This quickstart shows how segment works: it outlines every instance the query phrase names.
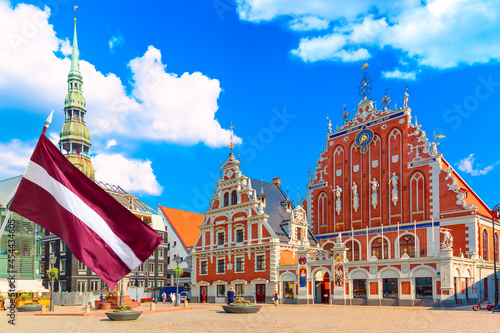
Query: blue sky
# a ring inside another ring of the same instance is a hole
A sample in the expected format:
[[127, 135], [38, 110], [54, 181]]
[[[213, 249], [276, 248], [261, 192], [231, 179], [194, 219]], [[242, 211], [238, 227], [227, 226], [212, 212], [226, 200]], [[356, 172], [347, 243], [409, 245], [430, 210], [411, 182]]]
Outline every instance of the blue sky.
[[131, 1], [109, 2], [52, 0], [44, 7], [38, 2], [11, 2], [0, 0], [0, 112], [2, 123], [0, 134], [0, 179], [22, 174], [49, 110], [56, 110], [48, 135], [56, 142], [63, 122], [63, 107], [73, 31], [74, 4], [79, 6], [76, 14], [84, 96], [87, 101], [87, 124], [91, 133], [93, 161], [98, 179], [121, 185], [156, 209], [157, 204], [199, 212], [206, 209], [219, 173], [219, 162], [228, 156], [229, 124], [233, 123], [237, 144], [234, 154], [241, 154], [243, 172], [248, 176], [269, 181], [278, 176], [295, 200], [298, 186], [302, 197], [305, 193], [309, 166], [313, 167], [326, 140], [327, 115], [335, 126], [342, 121], [343, 105], [351, 112], [360, 99], [357, 89], [363, 63], [368, 62], [374, 84], [372, 96], [379, 106], [387, 88], [392, 101], [402, 106], [404, 91], [408, 85], [409, 104], [429, 138], [434, 131], [447, 135], [438, 148], [477, 194], [491, 207], [500, 201], [497, 188], [500, 183], [500, 156], [497, 152], [500, 86], [500, 40], [498, 36], [500, 8], [498, 1], [461, 1], [457, 0], [405, 1], [258, 0], [160, 1], [146, 5]]

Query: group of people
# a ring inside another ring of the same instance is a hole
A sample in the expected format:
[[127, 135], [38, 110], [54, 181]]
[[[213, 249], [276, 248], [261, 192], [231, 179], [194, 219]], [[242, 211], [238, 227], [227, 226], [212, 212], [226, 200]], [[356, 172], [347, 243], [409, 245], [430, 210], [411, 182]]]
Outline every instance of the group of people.
[[[235, 297], [235, 292], [233, 287], [230, 287], [230, 288], [227, 294], [227, 304], [229, 305], [233, 303], [234, 303]], [[278, 304], [278, 290], [276, 289], [273, 294], [273, 302], [276, 307]], [[254, 293], [254, 302], [256, 302], [255, 295]]]
[[174, 304], [176, 299], [176, 294], [174, 293], [170, 293], [167, 298], [167, 295], [164, 291], [161, 296], [162, 301], [164, 304], [168, 301], [173, 304]]

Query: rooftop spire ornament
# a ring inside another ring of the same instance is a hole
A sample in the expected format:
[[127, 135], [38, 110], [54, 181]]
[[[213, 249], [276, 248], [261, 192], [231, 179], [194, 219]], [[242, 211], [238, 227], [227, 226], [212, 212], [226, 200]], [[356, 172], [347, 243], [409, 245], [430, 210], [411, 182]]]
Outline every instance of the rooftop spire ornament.
[[348, 117], [349, 119], [349, 113], [347, 111], [347, 106], [346, 104], [342, 105], [344, 106], [344, 112], [341, 117], [344, 121], [344, 126], [347, 122]]
[[381, 102], [384, 106], [384, 108], [387, 107], [390, 102], [390, 97], [388, 95], [388, 89], [389, 91], [388, 87], [385, 91], [385, 95]]
[[230, 149], [230, 154], [233, 154], [233, 150], [235, 146], [233, 143], [233, 130], [234, 126], [233, 126], [231, 121], [230, 132], [230, 142], [228, 146]]
[[359, 87], [358, 85], [359, 94], [361, 97], [371, 99], [371, 94], [373, 80], [372, 82], [370, 74], [366, 69], [368, 67], [368, 63], [365, 63], [362, 67], [363, 71]]

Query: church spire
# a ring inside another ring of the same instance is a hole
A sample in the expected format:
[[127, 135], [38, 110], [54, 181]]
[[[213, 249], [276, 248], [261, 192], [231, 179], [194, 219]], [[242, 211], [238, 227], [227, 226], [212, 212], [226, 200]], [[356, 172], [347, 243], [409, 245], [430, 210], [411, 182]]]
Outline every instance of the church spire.
[[81, 75], [80, 71], [79, 56], [78, 46], [77, 39], [76, 18], [74, 20], [74, 33], [72, 51], [71, 63], [70, 74], [77, 75]]
[[94, 180], [94, 171], [90, 157], [90, 149], [91, 145], [89, 132], [85, 123], [86, 108], [86, 103], [82, 92], [83, 78], [80, 71], [78, 46], [77, 42], [76, 21], [76, 17], [75, 19], [73, 45], [72, 51], [71, 66], [68, 75], [68, 92], [65, 99], [64, 114], [65, 112], [65, 122], [61, 131], [59, 144], [61, 152], [81, 171], [92, 180]]

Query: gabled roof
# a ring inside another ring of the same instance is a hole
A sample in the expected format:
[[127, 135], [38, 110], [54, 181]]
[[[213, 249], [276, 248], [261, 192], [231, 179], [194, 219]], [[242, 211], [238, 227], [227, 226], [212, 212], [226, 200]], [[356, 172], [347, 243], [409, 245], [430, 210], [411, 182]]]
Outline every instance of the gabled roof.
[[[266, 206], [264, 209], [264, 213], [269, 216], [267, 221], [268, 223], [282, 242], [289, 242], [289, 237], [282, 226], [283, 222], [291, 221], [291, 212], [287, 212], [281, 203], [282, 201], [288, 199], [281, 187], [271, 183], [251, 178], [250, 179], [252, 188], [255, 189], [257, 194], [260, 194], [262, 189], [263, 193], [268, 195], [266, 198]], [[309, 229], [308, 235], [310, 242], [316, 242]], [[292, 203], [292, 210], [294, 207]]]
[[130, 210], [134, 211], [138, 211], [142, 213], [146, 213], [157, 214], [157, 212], [149, 206], [143, 202], [133, 195], [129, 193], [119, 186], [104, 182], [103, 181], [95, 180], [94, 182], [98, 185], [109, 194], [116, 200], [125, 207]]
[[195, 245], [197, 239], [201, 229], [197, 228], [202, 225], [204, 218], [204, 214], [195, 213], [177, 209], [165, 207], [159, 205], [160, 210], [161, 210], [167, 219], [177, 235], [182, 242], [185, 248], [188, 250]]
[[22, 178], [22, 174], [18, 176], [14, 177], [3, 180], [0, 181], [0, 207], [7, 207], [7, 206], [11, 200]]

